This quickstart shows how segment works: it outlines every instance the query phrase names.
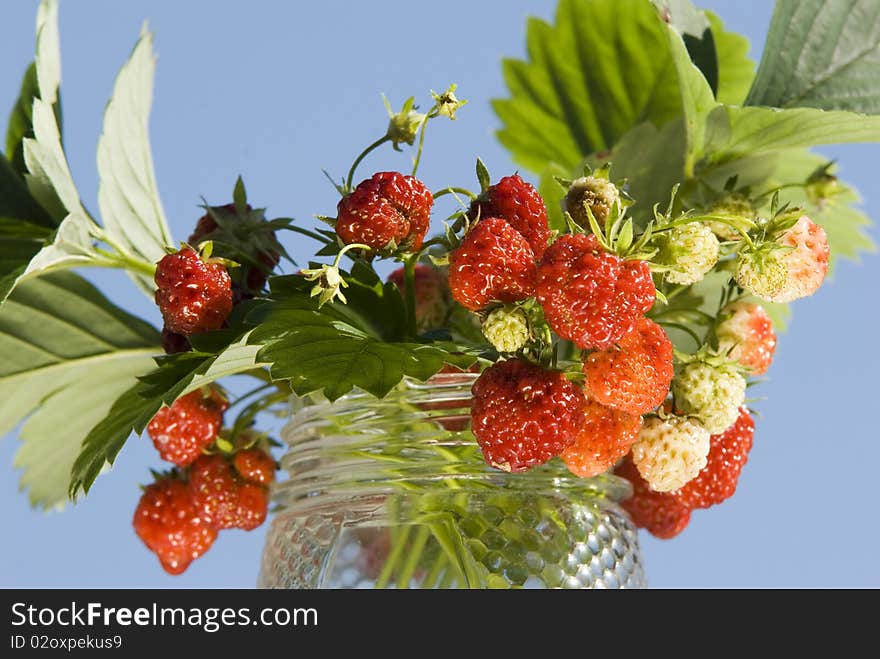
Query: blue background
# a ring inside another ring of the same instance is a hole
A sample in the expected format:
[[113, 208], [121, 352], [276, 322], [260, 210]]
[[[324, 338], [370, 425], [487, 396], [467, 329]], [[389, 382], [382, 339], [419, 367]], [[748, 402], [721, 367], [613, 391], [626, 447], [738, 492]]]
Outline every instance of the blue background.
[[[274, 216], [293, 216], [310, 223], [313, 213], [333, 214], [337, 194], [320, 173], [323, 166], [340, 177], [361, 147], [382, 133], [387, 119], [379, 94], [384, 91], [395, 106], [414, 93], [427, 106], [430, 88], [440, 91], [453, 80], [468, 103], [457, 121], [432, 123], [420, 174], [432, 189], [451, 184], [473, 185], [473, 157], [481, 155], [496, 179], [515, 168], [492, 134], [498, 125], [488, 100], [505, 94], [500, 72], [501, 56], [523, 56], [526, 16], [551, 17], [554, 3], [538, 0], [411, 2], [268, 2], [78, 0], [61, 4], [65, 138], [71, 168], [86, 204], [96, 209], [95, 151], [103, 110], [117, 71], [127, 57], [145, 18], [157, 35], [158, 64], [151, 129], [156, 171], [165, 209], [177, 240], [186, 237], [199, 213], [200, 196], [217, 205], [228, 202], [236, 175], [244, 174], [252, 201]], [[842, 263], [818, 295], [794, 304], [794, 328], [782, 338], [767, 384], [761, 385], [757, 436], [736, 496], [723, 506], [695, 513], [689, 528], [675, 540], [663, 542], [642, 536], [650, 584], [657, 587], [768, 586], [880, 586], [877, 477], [880, 460], [876, 408], [879, 259], [869, 254], [863, 264]], [[251, 533], [225, 532], [209, 553], [176, 579], [166, 575], [130, 529], [140, 484], [159, 461], [148, 440], [129, 440], [112, 472], [100, 478], [88, 499], [60, 514], [31, 512], [11, 465], [18, 441], [10, 436], [0, 440], [0, 586], [251, 587], [255, 582], [265, 527]], [[0, 110], [11, 108], [24, 69], [32, 57], [35, 2], [4, 2], [0, 14], [5, 33], [0, 43]], [[876, 144], [822, 149], [840, 160], [840, 173], [864, 193], [868, 214], [880, 218]], [[769, 1], [703, 1], [753, 42], [752, 57], [758, 58], [773, 6]], [[157, 309], [118, 273], [88, 273], [114, 301], [156, 323]], [[411, 153], [397, 154], [388, 149], [369, 160], [362, 172], [408, 166]], [[310, 246], [285, 237], [293, 258], [305, 260]]]

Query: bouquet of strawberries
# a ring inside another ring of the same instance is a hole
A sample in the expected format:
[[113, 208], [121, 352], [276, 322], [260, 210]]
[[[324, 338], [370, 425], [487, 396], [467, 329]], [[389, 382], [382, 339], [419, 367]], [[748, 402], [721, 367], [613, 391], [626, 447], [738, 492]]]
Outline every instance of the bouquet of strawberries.
[[[37, 60], [23, 86], [21, 128], [0, 173], [7, 200], [0, 229], [9, 235], [10, 266], [3, 272], [0, 353], [22, 343], [52, 349], [69, 374], [59, 387], [38, 375], [47, 364], [28, 352], [14, 365], [26, 392], [16, 410], [0, 407], [6, 424], [31, 416], [22, 427], [24, 477], [36, 504], [50, 507], [87, 492], [132, 434], [147, 433], [169, 470], [154, 473], [135, 512], [133, 529], [169, 573], [179, 573], [211, 546], [221, 529], [256, 529], [267, 517], [276, 468], [271, 432], [259, 429], [263, 413], [282, 409], [290, 396], [321, 392], [331, 402], [355, 389], [382, 398], [408, 378], [424, 382], [440, 372], [475, 372], [469, 422], [444, 428], [474, 441], [489, 467], [513, 474], [555, 461], [581, 479], [614, 473], [632, 482], [633, 496], [623, 503], [636, 525], [667, 539], [686, 528], [692, 511], [719, 504], [734, 494], [756, 428], [747, 392], [770, 367], [787, 303], [816, 293], [829, 270], [831, 247], [849, 257], [867, 246], [852, 190], [835, 176], [832, 165], [806, 149], [816, 143], [879, 139], [880, 119], [862, 107], [840, 107], [827, 97], [791, 91], [781, 99], [771, 82], [795, 65], [781, 52], [768, 52], [756, 75], [739, 36], [725, 31], [718, 17], [684, 4], [638, 0], [561, 0], [557, 24], [531, 23], [529, 60], [504, 62], [511, 97], [494, 103], [503, 125], [499, 136], [516, 161], [539, 175], [537, 188], [518, 173], [494, 178], [477, 157], [475, 182], [421, 180], [418, 173], [428, 125], [455, 116], [464, 104], [453, 85], [433, 95], [426, 110], [407, 100], [339, 180], [329, 177], [340, 198], [315, 227], [251, 206], [241, 178], [222, 205], [205, 205], [185, 242], [172, 240], [158, 198], [145, 134], [153, 61], [150, 34], [144, 31], [114, 90], [99, 148], [101, 224], [83, 206], [68, 171], [59, 132], [56, 1], [43, 0], [38, 18]], [[96, 356], [114, 377], [95, 391], [84, 421], [58, 440], [73, 447], [52, 463], [63, 488], [46, 486], [28, 471], [53, 448], [32, 430], [35, 422], [65, 414], [64, 389], [92, 382]], [[72, 269], [84, 266], [112, 267], [126, 272], [158, 306], [164, 325], [159, 331], [114, 305]], [[385, 145], [416, 148], [411, 167], [358, 175], [371, 152]], [[50, 326], [23, 332], [42, 314], [66, 317], [83, 328], [83, 345], [65, 348]], [[788, 13], [782, 1], [770, 34], [795, 40], [816, 37]], [[284, 236], [314, 243], [312, 261], [294, 265], [284, 246]], [[243, 374], [255, 387], [236, 393], [218, 382]], [[582, 54], [581, 69], [556, 59], [568, 47]], [[79, 304], [101, 313], [101, 327], [75, 310]], [[652, 61], [630, 71], [623, 64], [648, 52]], [[591, 79], [594, 56], [607, 71]], [[619, 36], [596, 36], [602, 24]]]

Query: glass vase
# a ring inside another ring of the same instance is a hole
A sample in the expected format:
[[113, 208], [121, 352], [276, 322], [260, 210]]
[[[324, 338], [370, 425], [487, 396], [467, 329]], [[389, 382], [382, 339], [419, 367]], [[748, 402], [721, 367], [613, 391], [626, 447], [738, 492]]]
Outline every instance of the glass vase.
[[281, 433], [288, 447], [281, 466], [290, 476], [275, 488], [276, 511], [267, 534], [258, 583], [262, 588], [620, 588], [646, 585], [636, 530], [618, 502], [630, 494], [629, 482], [609, 474], [590, 479], [573, 478], [558, 459], [525, 473], [509, 474], [487, 467], [468, 425], [473, 374], [438, 374], [425, 383], [406, 380], [382, 400], [354, 392], [331, 403], [319, 397], [293, 398], [293, 415]]

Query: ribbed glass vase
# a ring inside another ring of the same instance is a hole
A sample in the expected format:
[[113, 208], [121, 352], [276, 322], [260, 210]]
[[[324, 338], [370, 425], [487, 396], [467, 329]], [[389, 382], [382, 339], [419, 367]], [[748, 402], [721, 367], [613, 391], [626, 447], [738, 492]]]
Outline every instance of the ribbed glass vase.
[[290, 477], [278, 485], [274, 496], [279, 508], [271, 523], [264, 550], [258, 585], [265, 588], [609, 588], [645, 586], [645, 578], [635, 529], [618, 502], [631, 493], [628, 482], [613, 476], [583, 479], [572, 477], [558, 460], [523, 474], [509, 474], [487, 467], [468, 427], [471, 384], [476, 376], [469, 374], [440, 374], [423, 384], [407, 380], [382, 400], [354, 392], [332, 403], [320, 398], [294, 398], [292, 418], [281, 433], [289, 448], [281, 463]]

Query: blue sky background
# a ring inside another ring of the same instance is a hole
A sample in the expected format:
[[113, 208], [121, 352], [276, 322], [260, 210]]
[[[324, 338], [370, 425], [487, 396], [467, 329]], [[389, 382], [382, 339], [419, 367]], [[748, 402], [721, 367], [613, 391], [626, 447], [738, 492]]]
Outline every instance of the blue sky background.
[[[307, 222], [313, 214], [333, 214], [337, 195], [321, 174], [322, 166], [341, 176], [361, 147], [382, 133], [387, 119], [379, 95], [383, 91], [396, 106], [413, 93], [427, 106], [430, 89], [441, 90], [452, 81], [469, 101], [457, 121], [432, 123], [420, 174], [432, 189], [451, 184], [472, 185], [474, 157], [480, 155], [496, 178], [516, 168], [492, 135], [498, 124], [488, 100], [505, 94], [499, 60], [523, 54], [526, 16], [551, 17], [555, 3], [538, 0], [427, 3], [322, 1], [318, 2], [172, 0], [80, 0], [62, 3], [60, 14], [65, 141], [74, 177], [88, 206], [97, 208], [95, 152], [103, 111], [117, 71], [127, 57], [144, 19], [149, 19], [159, 55], [151, 129], [156, 172], [165, 210], [176, 238], [185, 239], [198, 215], [201, 195], [215, 205], [229, 201], [235, 176], [244, 174], [252, 203], [268, 207], [270, 216], [293, 216]], [[795, 303], [793, 328], [782, 337], [768, 381], [756, 392], [762, 397], [755, 444], [735, 497], [721, 507], [695, 513], [689, 529], [671, 542], [642, 538], [650, 584], [657, 587], [880, 586], [876, 475], [880, 459], [880, 435], [874, 415], [880, 357], [877, 348], [879, 258], [869, 254], [862, 264], [843, 263], [817, 296]], [[60, 515], [31, 512], [11, 465], [18, 440], [0, 438], [0, 586], [251, 587], [255, 582], [265, 529], [224, 532], [213, 548], [181, 577], [168, 577], [132, 532], [130, 519], [149, 468], [161, 465], [148, 439], [129, 441], [112, 472], [100, 478], [88, 498]], [[33, 23], [37, 2], [3, 2], [0, 19], [5, 29], [0, 45], [0, 114], [12, 106], [21, 74], [33, 55]], [[876, 144], [822, 149], [840, 160], [840, 174], [863, 192], [867, 213], [880, 218]], [[699, 3], [721, 15], [728, 27], [748, 35], [757, 60], [773, 6], [768, 0], [713, 0]], [[157, 309], [119, 273], [89, 273], [114, 301], [156, 323]], [[370, 159], [361, 173], [409, 166], [410, 153], [396, 154], [389, 149]], [[293, 258], [306, 261], [311, 245], [284, 237]]]

